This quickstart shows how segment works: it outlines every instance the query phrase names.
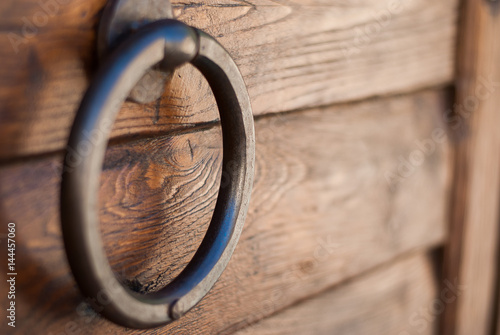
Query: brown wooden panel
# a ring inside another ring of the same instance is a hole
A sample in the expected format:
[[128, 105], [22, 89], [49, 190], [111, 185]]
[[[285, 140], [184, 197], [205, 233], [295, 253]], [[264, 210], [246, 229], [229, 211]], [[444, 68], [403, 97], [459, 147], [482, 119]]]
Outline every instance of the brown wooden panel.
[[[410, 95], [369, 101], [262, 118], [256, 121], [257, 158], [255, 186], [249, 214], [240, 243], [227, 269], [212, 291], [198, 306], [179, 321], [163, 328], [155, 333], [229, 333], [298, 301], [411, 250], [427, 248], [442, 243], [446, 236], [446, 207], [449, 185], [449, 149], [441, 115], [447, 106], [447, 95], [442, 91], [429, 91]], [[109, 256], [118, 274], [139, 290], [154, 290], [163, 285], [189, 260], [203, 234], [216, 198], [218, 171], [221, 157], [219, 128], [213, 127], [206, 130], [114, 145], [108, 150], [101, 186], [101, 208], [102, 228]], [[59, 156], [28, 160], [0, 168], [0, 222], [15, 221], [18, 226], [18, 334], [36, 328], [56, 333], [73, 326], [92, 334], [122, 333], [123, 329], [104, 320], [93, 320], [90, 310], [85, 309], [65, 261], [58, 214]], [[1, 284], [0, 305], [6, 303], [5, 284]]]
[[498, 2], [488, 1], [465, 1], [463, 11], [463, 24], [461, 28], [458, 59], [457, 98], [453, 114], [449, 119], [451, 128], [455, 130], [458, 140], [455, 167], [455, 189], [453, 193], [451, 221], [451, 236], [445, 261], [447, 278], [466, 287], [455, 304], [449, 306], [446, 316], [443, 333], [463, 335], [470, 334], [486, 335], [492, 333], [492, 327], [495, 319], [494, 310], [498, 262], [500, 182], [500, 134], [497, 127], [500, 122], [500, 40], [500, 6]]
[[[424, 254], [414, 254], [393, 263], [388, 266], [338, 286], [331, 290], [293, 306], [256, 324], [238, 331], [234, 335], [247, 335], [251, 334], [266, 335], [294, 334], [309, 335], [366, 335], [383, 335], [436, 334], [437, 319], [432, 317], [437, 311], [441, 310], [444, 303], [438, 292], [438, 284], [435, 277], [433, 259]], [[452, 295], [448, 292], [445, 299]]]
[[[203, 29], [217, 37], [233, 56], [242, 72], [248, 87], [255, 114], [273, 113], [349, 101], [452, 82], [456, 26], [457, 0], [430, 1], [426, 0], [401, 1], [396, 9], [393, 4], [398, 2], [364, 0], [353, 3], [315, 0], [297, 2], [260, 0], [246, 1], [227, 0], [207, 1], [196, 0], [186, 3], [174, 0], [175, 11], [180, 20]], [[105, 0], [42, 0], [41, 3], [59, 1], [67, 4], [56, 6], [47, 23], [35, 32], [28, 29], [46, 15], [38, 0], [3, 1], [0, 10], [0, 43], [4, 46], [0, 51], [0, 159], [60, 150], [64, 147], [79, 102], [91, 76], [96, 69], [94, 32]], [[127, 103], [115, 127], [113, 137], [121, 137], [136, 134], [152, 134], [217, 119], [217, 114], [207, 85], [191, 67], [178, 71], [165, 96], [156, 103], [146, 106]], [[16, 47], [10, 47], [12, 39]]]

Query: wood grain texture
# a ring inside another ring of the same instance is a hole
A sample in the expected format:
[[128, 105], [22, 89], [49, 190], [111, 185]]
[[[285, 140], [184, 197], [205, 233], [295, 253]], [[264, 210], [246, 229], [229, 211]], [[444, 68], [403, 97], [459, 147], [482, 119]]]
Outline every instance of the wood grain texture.
[[[256, 177], [249, 214], [240, 242], [226, 271], [207, 297], [194, 309], [179, 321], [148, 333], [155, 334], [228, 334], [309, 296], [414, 249], [425, 249], [442, 243], [447, 236], [446, 209], [449, 186], [450, 153], [447, 141], [437, 143], [413, 166], [401, 162], [415, 159], [421, 146], [445, 125], [441, 114], [447, 107], [448, 94], [440, 90], [261, 118], [256, 123], [257, 151]], [[102, 177], [100, 197], [102, 228], [108, 256], [118, 276], [138, 291], [152, 291], [162, 286], [188, 262], [203, 235], [217, 194], [221, 151], [219, 127], [211, 127], [206, 130], [118, 144], [109, 148]], [[131, 333], [105, 320], [95, 318], [82, 302], [66, 262], [60, 232], [58, 210], [60, 157], [49, 156], [0, 167], [0, 221], [18, 223], [18, 305], [19, 335], [34, 328], [57, 334], [75, 326], [82, 333], [103, 334]], [[5, 284], [0, 285], [0, 305], [5, 303]]]
[[498, 264], [498, 246], [499, 224], [498, 208], [500, 201], [499, 187], [500, 155], [500, 137], [497, 126], [500, 122], [500, 113], [498, 109], [500, 102], [500, 42], [498, 38], [500, 31], [500, 7], [498, 3], [483, 1], [465, 1], [463, 12], [463, 24], [461, 28], [457, 80], [457, 101], [451, 125], [457, 131], [459, 139], [457, 146], [454, 196], [452, 201], [451, 236], [445, 262], [447, 278], [465, 286], [464, 292], [449, 309], [445, 317], [444, 334], [491, 334], [494, 316], [495, 292]]
[[[391, 5], [399, 1], [362, 0], [354, 2], [314, 0], [305, 1], [235, 0], [220, 0], [183, 2], [174, 0], [175, 15], [182, 21], [205, 30], [216, 37], [226, 47], [237, 63], [245, 79], [256, 115], [302, 109], [399, 92], [409, 92], [419, 88], [450, 83], [453, 78], [457, 8], [457, 0], [401, 0], [398, 8]], [[3, 0], [0, 6], [0, 42], [4, 46], [0, 51], [0, 159], [58, 151], [64, 147], [80, 100], [97, 66], [95, 56], [95, 33], [104, 0]], [[142, 136], [168, 132], [174, 129], [189, 127], [194, 123], [215, 121], [218, 117], [213, 98], [205, 81], [190, 67], [185, 67], [177, 72], [162, 99], [150, 105], [125, 104], [113, 132], [113, 137]], [[48, 12], [39, 3], [65, 2]], [[48, 19], [43, 26], [37, 27], [37, 22], [41, 24], [44, 14]]]
[[416, 254], [392, 263], [386, 267], [362, 276], [289, 308], [258, 323], [235, 333], [235, 335], [286, 335], [290, 334], [313, 335], [363, 335], [367, 334], [378, 335], [436, 334], [437, 318], [428, 316], [434, 314], [436, 301], [439, 301], [439, 285], [435, 277], [433, 260], [425, 254]]

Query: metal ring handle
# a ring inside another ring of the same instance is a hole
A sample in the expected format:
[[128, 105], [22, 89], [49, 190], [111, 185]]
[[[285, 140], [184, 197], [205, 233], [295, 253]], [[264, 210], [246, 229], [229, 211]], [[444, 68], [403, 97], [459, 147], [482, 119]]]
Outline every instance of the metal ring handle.
[[[255, 142], [253, 117], [246, 87], [235, 63], [221, 45], [208, 35], [177, 21], [166, 19], [146, 25], [116, 49], [94, 78], [81, 104], [72, 129], [66, 154], [61, 189], [61, 214], [63, 235], [67, 254], [72, 271], [81, 290], [87, 298], [105, 297], [106, 302], [101, 313], [112, 321], [127, 327], [146, 328], [164, 324], [178, 318], [198, 303], [213, 286], [227, 265], [239, 239], [246, 216], [253, 181], [255, 154]], [[218, 104], [223, 134], [223, 174], [228, 177], [228, 182], [221, 186], [211, 222], [202, 243], [191, 261], [178, 277], [158, 292], [143, 295], [136, 293], [121, 285], [113, 273], [105, 254], [100, 233], [97, 206], [100, 177], [108, 138], [117, 113], [129, 92], [148, 69], [159, 63], [164, 70], [171, 70], [188, 61], [200, 70], [209, 83]]]

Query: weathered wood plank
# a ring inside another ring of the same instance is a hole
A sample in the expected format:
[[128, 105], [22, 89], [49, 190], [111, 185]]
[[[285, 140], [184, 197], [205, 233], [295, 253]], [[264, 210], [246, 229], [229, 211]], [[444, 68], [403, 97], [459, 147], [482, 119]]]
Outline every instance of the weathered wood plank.
[[436, 334], [437, 319], [433, 317], [441, 305], [435, 302], [441, 299], [438, 293], [439, 288], [434, 271], [432, 258], [424, 254], [416, 254], [400, 260], [374, 272], [363, 276], [291, 307], [256, 324], [238, 331], [234, 335], [246, 335], [250, 334], [267, 335], [291, 334], [312, 335], [363, 335], [367, 334], [376, 335], [399, 334], [403, 335], [414, 334]]
[[[397, 92], [407, 92], [424, 87], [449, 83], [453, 80], [457, 0], [401, 0], [400, 7], [394, 9], [392, 1], [330, 2], [315, 0], [297, 2], [261, 0], [246, 1], [228, 0], [206, 1], [196, 0], [186, 3], [174, 0], [175, 12], [180, 20], [203, 29], [217, 37], [233, 56], [247, 83], [255, 115], [280, 112], [355, 100]], [[94, 32], [105, 0], [64, 0], [66, 4], [58, 6], [45, 25], [31, 35], [29, 28], [44, 11], [36, 0], [3, 1], [0, 10], [0, 43], [5, 46], [0, 53], [0, 159], [61, 150], [64, 146], [79, 102], [91, 76], [96, 69]], [[163, 98], [148, 106], [126, 103], [114, 128], [113, 137], [162, 133], [176, 128], [217, 119], [217, 112], [208, 86], [192, 68], [186, 67], [178, 72]], [[12, 36], [22, 38], [23, 43], [10, 48]]]
[[[255, 186], [249, 214], [240, 243], [227, 269], [212, 291], [198, 306], [179, 321], [156, 331], [156, 333], [229, 333], [342, 281], [414, 249], [425, 249], [443, 242], [446, 237], [447, 224], [446, 209], [449, 185], [450, 158], [441, 112], [447, 108], [447, 95], [442, 91], [430, 91], [416, 94], [261, 118], [256, 122], [257, 158]], [[219, 128], [213, 127], [204, 131], [118, 144], [108, 149], [100, 195], [102, 229], [110, 260], [119, 276], [139, 290], [154, 290], [163, 285], [187, 263], [203, 235], [216, 197], [221, 151]], [[59, 179], [57, 172], [60, 157], [46, 157], [0, 167], [0, 222], [15, 221], [18, 226], [18, 334], [36, 328], [57, 334], [70, 325], [89, 333], [124, 333], [123, 329], [104, 320], [97, 320], [85, 309], [65, 261], [58, 216]], [[5, 286], [0, 286], [0, 305], [5, 303]]]
[[451, 218], [451, 236], [445, 261], [447, 278], [467, 287], [454, 305], [450, 305], [445, 316], [443, 333], [456, 335], [475, 334], [481, 335], [491, 334], [493, 322], [498, 269], [499, 204], [500, 200], [499, 188], [500, 184], [500, 135], [496, 126], [500, 123], [500, 66], [498, 61], [500, 57], [500, 6], [498, 2], [480, 1], [465, 1], [463, 12], [463, 23], [461, 27], [457, 79], [457, 98], [454, 115], [450, 119], [450, 125], [458, 132], [459, 140], [457, 145], [456, 166]]

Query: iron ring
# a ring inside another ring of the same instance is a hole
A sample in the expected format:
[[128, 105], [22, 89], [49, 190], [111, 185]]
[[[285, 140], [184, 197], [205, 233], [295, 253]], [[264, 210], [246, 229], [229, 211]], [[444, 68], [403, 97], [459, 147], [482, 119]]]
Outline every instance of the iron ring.
[[[87, 297], [95, 298], [99, 295], [105, 295], [108, 303], [103, 306], [101, 313], [110, 320], [127, 327], [136, 328], [147, 328], [162, 325], [177, 319], [198, 303], [211, 289], [226, 267], [239, 239], [247, 212], [253, 181], [255, 158], [255, 140], [253, 118], [250, 102], [246, 87], [238, 68], [225, 49], [214, 39], [201, 31], [175, 20], [165, 19], [143, 26], [115, 50], [97, 73], [83, 99], [74, 122], [66, 151], [61, 189], [61, 216], [64, 244], [72, 272], [83, 294]], [[122, 285], [115, 276], [106, 257], [99, 229], [98, 206], [99, 182], [108, 139], [113, 124], [121, 105], [126, 99], [129, 92], [148, 69], [156, 65], [167, 71], [189, 62], [198, 68], [207, 80], [213, 92], [219, 109], [223, 141], [223, 174], [229, 178], [220, 188], [213, 216], [204, 239], [191, 261], [178, 277], [158, 292], [141, 295]], [[99, 139], [89, 144], [88, 135], [97, 133]], [[81, 159], [75, 159], [75, 151], [81, 153]]]

